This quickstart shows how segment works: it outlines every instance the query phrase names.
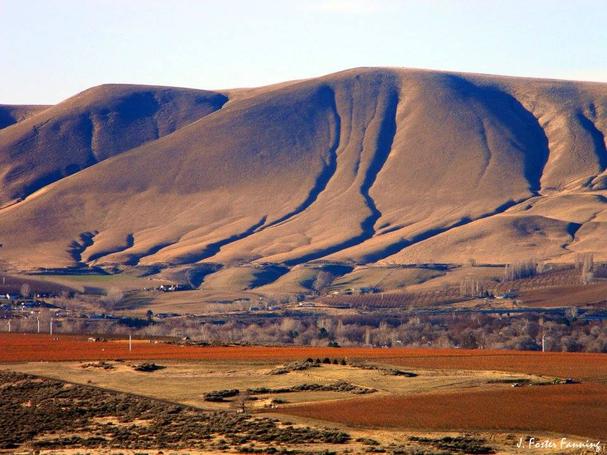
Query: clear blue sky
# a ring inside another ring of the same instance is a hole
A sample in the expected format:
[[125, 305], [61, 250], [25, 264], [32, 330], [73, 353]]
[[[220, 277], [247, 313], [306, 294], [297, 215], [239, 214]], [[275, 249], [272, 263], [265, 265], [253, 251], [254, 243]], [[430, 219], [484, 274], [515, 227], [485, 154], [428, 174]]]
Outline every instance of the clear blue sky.
[[316, 76], [357, 66], [391, 66], [428, 68], [500, 74], [607, 81], [607, 0], [599, 0], [268, 0], [0, 0], [0, 103], [54, 103], [91, 86], [111, 82], [158, 84], [212, 89], [260, 85], [286, 80]]

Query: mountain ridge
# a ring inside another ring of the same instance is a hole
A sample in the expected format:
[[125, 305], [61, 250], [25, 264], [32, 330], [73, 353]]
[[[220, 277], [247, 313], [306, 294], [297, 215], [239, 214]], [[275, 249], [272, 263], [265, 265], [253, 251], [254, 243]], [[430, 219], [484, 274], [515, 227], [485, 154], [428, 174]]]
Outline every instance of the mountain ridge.
[[[506, 263], [532, 257], [553, 261], [570, 261], [575, 254], [589, 252], [606, 259], [607, 202], [607, 84], [388, 68], [357, 68], [325, 76], [252, 89], [209, 91], [138, 86], [101, 85], [0, 130], [0, 167], [3, 184], [1, 195], [6, 207], [0, 211], [0, 236], [5, 244], [5, 260], [19, 268], [91, 266], [199, 267], [209, 263], [229, 266], [275, 264], [291, 267], [324, 261], [357, 264], [463, 263], [470, 259], [491, 263]], [[97, 120], [97, 140], [82, 124], [88, 114]]]

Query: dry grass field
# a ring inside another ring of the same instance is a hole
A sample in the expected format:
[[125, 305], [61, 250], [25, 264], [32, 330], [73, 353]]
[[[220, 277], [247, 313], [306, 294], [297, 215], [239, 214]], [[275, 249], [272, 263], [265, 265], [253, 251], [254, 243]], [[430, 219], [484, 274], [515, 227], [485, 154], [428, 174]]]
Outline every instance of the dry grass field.
[[[233, 400], [227, 399], [223, 402], [205, 402], [202, 394], [225, 389], [238, 389], [242, 391], [262, 388], [277, 389], [293, 387], [303, 384], [331, 385], [344, 381], [366, 389], [375, 390], [364, 396], [393, 395], [407, 395], [447, 390], [455, 392], [479, 388], [498, 389], [506, 387], [514, 381], [526, 381], [536, 383], [548, 383], [552, 378], [520, 373], [516, 374], [487, 371], [446, 370], [415, 370], [416, 377], [391, 375], [379, 370], [365, 369], [347, 365], [326, 365], [278, 375], [269, 373], [280, 364], [273, 360], [243, 361], [227, 361], [210, 360], [202, 362], [188, 361], [157, 361], [163, 368], [153, 373], [134, 371], [135, 362], [108, 362], [101, 367], [95, 367], [86, 362], [16, 363], [0, 366], [11, 370], [83, 384], [92, 384], [96, 386], [204, 408], [225, 409], [231, 406]], [[251, 403], [250, 408], [262, 408], [275, 398], [281, 401], [281, 408], [289, 405], [350, 399], [358, 394], [330, 390], [320, 391], [307, 390], [298, 392], [270, 392], [259, 395], [259, 399]]]

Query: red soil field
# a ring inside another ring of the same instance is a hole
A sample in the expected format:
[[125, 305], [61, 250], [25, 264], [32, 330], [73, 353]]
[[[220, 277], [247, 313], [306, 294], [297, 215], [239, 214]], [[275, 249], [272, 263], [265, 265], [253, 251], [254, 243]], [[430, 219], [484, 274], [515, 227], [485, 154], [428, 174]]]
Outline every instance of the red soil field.
[[274, 360], [279, 362], [321, 357], [378, 360], [383, 362], [410, 368], [486, 370], [517, 372], [576, 378], [607, 383], [607, 355], [595, 353], [546, 353], [525, 351], [406, 348], [381, 349], [377, 348], [339, 348], [296, 346], [292, 347], [237, 346], [217, 347], [182, 346], [144, 341], [133, 341], [133, 352], [128, 351], [127, 341], [121, 340], [94, 343], [81, 336], [60, 335], [55, 337], [41, 334], [2, 333], [0, 337], [0, 362], [94, 360], [109, 360], [118, 358], [137, 360], [160, 360], [165, 359], [251, 361]]
[[533, 431], [551, 432], [557, 434], [603, 439], [607, 438], [607, 385], [586, 383], [585, 384], [538, 386], [458, 393], [419, 394], [408, 396], [362, 398], [281, 408], [281, 413], [369, 428], [386, 428], [406, 430], [443, 431]]
[[417, 349], [412, 352], [390, 358], [389, 363], [409, 368], [484, 370], [490, 370], [534, 374], [560, 377], [564, 378], [568, 377], [607, 384], [607, 354], [601, 353], [575, 353], [551, 352], [496, 350], [423, 349]]

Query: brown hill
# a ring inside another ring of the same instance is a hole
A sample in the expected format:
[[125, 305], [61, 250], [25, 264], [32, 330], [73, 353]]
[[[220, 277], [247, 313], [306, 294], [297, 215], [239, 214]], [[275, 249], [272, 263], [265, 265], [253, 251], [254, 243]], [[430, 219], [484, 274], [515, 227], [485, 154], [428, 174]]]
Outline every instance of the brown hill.
[[225, 265], [273, 263], [288, 267], [319, 261], [369, 263], [464, 262], [470, 258], [495, 264], [534, 256], [554, 260], [570, 260], [576, 252], [594, 252], [598, 258], [607, 258], [607, 204], [607, 154], [604, 133], [607, 129], [607, 84], [601, 84], [395, 69], [355, 69], [315, 79], [223, 94], [190, 90], [126, 86], [103, 86], [85, 92], [0, 132], [0, 167], [3, 176], [2, 197], [5, 202], [24, 199], [0, 211], [0, 238], [5, 243], [4, 258], [21, 267], [61, 267], [77, 265], [135, 265], [184, 266], [211, 262]]
[[24, 120], [11, 127], [0, 131], [0, 163], [2, 187], [0, 194], [0, 202], [4, 204], [20, 199], [53, 182], [114, 155], [163, 136], [220, 108], [227, 100], [227, 96], [217, 93], [197, 90], [123, 85], [105, 85], [90, 89]]
[[0, 105], [0, 130], [26, 119], [50, 107], [46, 105]]

